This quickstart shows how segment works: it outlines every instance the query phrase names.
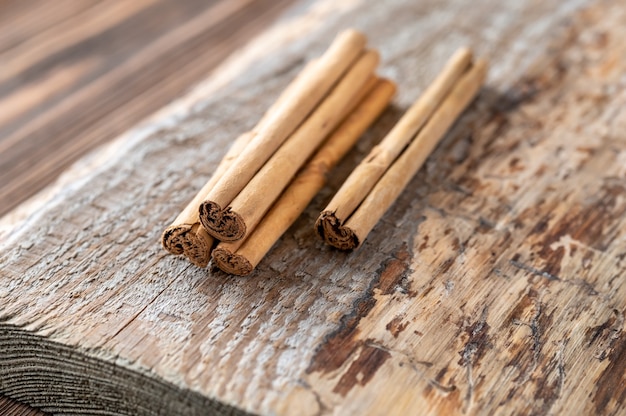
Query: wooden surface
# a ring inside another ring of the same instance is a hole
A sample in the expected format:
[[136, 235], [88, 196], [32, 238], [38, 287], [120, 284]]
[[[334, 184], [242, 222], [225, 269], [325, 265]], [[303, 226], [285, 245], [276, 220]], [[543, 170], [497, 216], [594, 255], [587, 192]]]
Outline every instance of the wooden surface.
[[44, 416], [45, 413], [24, 404], [15, 401], [6, 397], [0, 396], [0, 414], [4, 416]]
[[187, 90], [203, 78], [231, 52], [267, 25], [291, 1], [287, 0], [65, 0], [47, 1], [43, 0], [9, 1], [0, 1], [0, 163], [0, 217], [51, 182], [76, 159], [87, 151], [119, 135]]
[[[301, 14], [268, 31], [179, 105], [161, 114], [160, 120], [117, 141], [105, 154], [110, 156], [60, 190], [52, 201], [5, 238], [0, 261], [0, 391], [53, 412], [73, 409], [87, 414], [104, 408], [124, 414], [191, 414], [252, 412], [290, 414], [623, 414], [626, 396], [624, 315], [626, 307], [626, 138], [626, 10], [620, 1], [548, 1], [519, 3], [482, 0], [468, 8], [455, 1], [407, 3], [399, 0], [384, 3], [320, 1], [298, 7]], [[337, 31], [349, 24], [366, 31], [383, 56], [383, 73], [398, 82], [400, 91], [393, 107], [338, 168], [327, 186], [249, 278], [233, 278], [219, 272], [199, 269], [165, 253], [158, 245], [159, 234], [210, 175], [230, 140], [251, 126], [305, 60], [319, 54]], [[313, 222], [347, 174], [424, 87], [456, 47], [467, 43], [492, 61], [491, 75], [480, 97], [432, 155], [426, 165], [356, 253], [344, 254], [327, 248], [314, 237]]]
[[[219, 62], [273, 20], [289, 1], [132, 0], [64, 0], [49, 2], [34, 0], [4, 1], [0, 2], [0, 162], [0, 217], [49, 183], [81, 155], [120, 134], [206, 77]], [[0, 396], [0, 415], [36, 414], [33, 410]]]

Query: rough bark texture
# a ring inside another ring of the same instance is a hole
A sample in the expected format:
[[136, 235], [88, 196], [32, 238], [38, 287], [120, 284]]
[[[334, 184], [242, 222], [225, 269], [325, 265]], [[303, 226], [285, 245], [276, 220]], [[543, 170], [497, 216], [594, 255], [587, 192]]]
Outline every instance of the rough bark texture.
[[[551, 1], [519, 3], [482, 0], [467, 8], [459, 2], [398, 2], [316, 2], [260, 39], [208, 84], [178, 108], [188, 109], [138, 133], [129, 143], [118, 142], [116, 156], [66, 188], [49, 204], [9, 236], [0, 256], [0, 392], [53, 411], [112, 409], [120, 413], [158, 414], [250, 411], [281, 414], [493, 414], [616, 414], [625, 412], [626, 336], [623, 329], [626, 304], [626, 139], [626, 11], [618, 0], [595, 3]], [[166, 253], [158, 246], [159, 233], [207, 178], [229, 140], [250, 127], [306, 59], [319, 53], [338, 29], [351, 24], [364, 31], [383, 55], [383, 74], [399, 82], [396, 104], [339, 167], [330, 183], [248, 279], [196, 268]], [[320, 209], [371, 145], [382, 136], [456, 48], [467, 43], [493, 63], [487, 87], [358, 251], [348, 255], [327, 248], [314, 237], [313, 223]], [[222, 82], [266, 47], [272, 53], [227, 86]]]

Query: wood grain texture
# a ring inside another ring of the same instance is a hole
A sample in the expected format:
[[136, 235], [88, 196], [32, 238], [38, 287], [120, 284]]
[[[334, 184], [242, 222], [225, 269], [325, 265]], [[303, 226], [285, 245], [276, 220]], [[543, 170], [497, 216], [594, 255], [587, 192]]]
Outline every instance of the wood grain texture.
[[47, 414], [38, 410], [8, 398], [0, 396], [0, 414], [4, 416], [44, 416]]
[[71, 0], [47, 1], [27, 0], [16, 2], [0, 2], [0, 159], [0, 216], [47, 185], [81, 155], [122, 133], [206, 77], [209, 72], [236, 48], [267, 25], [291, 1], [249, 0], [130, 0]]
[[[398, 0], [378, 6], [369, 2], [301, 4], [301, 13], [256, 40], [238, 60], [249, 65], [243, 76], [202, 96], [186, 115], [168, 121], [118, 151], [112, 159], [61, 192], [57, 198], [6, 239], [0, 257], [0, 391], [51, 411], [113, 409], [120, 413], [158, 414], [250, 411], [277, 414], [623, 414], [626, 396], [624, 315], [626, 308], [626, 186], [626, 93], [626, 11], [618, 0], [591, 3], [571, 1], [513, 3], [481, 0], [468, 9], [455, 1], [408, 3]], [[196, 268], [159, 248], [159, 233], [210, 175], [230, 140], [252, 126], [305, 60], [320, 53], [339, 29], [349, 24], [365, 31], [383, 56], [382, 73], [398, 81], [399, 93], [394, 106], [338, 168], [324, 190], [248, 279]], [[314, 237], [313, 222], [358, 159], [384, 134], [455, 49], [466, 43], [492, 62], [491, 76], [478, 100], [451, 131], [358, 252], [346, 254], [330, 250]], [[225, 79], [235, 66], [225, 66], [214, 78]], [[267, 48], [273, 53], [258, 60], [249, 59]]]
[[[160, 1], [150, 0], [126, 1], [64, 0], [49, 2], [35, 0], [19, 1], [0, 1], [0, 173], [0, 217], [51, 181], [79, 156], [132, 126], [203, 78], [219, 61], [276, 17], [277, 13], [290, 2], [282, 1], [269, 3], [261, 1], [235, 1], [227, 3], [214, 1], [174, 0]], [[35, 410], [0, 396], [0, 415], [35, 414]], [[34, 211], [40, 201], [35, 201], [27, 210]]]

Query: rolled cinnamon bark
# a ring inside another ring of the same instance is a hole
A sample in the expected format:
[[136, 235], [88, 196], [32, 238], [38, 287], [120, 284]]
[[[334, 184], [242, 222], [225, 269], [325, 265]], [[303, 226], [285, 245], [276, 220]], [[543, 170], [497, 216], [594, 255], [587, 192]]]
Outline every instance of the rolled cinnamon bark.
[[[354, 100], [373, 73], [379, 61], [379, 54], [375, 51], [366, 51], [350, 69], [331, 92], [305, 121], [273, 155], [225, 209], [218, 202], [211, 200], [204, 201], [200, 206], [200, 222], [207, 230], [209, 234], [221, 241], [236, 241], [252, 231], [298, 170], [326, 137], [341, 121], [352, 108], [357, 104]], [[239, 163], [243, 159], [239, 157], [235, 163]], [[249, 145], [243, 153], [251, 149]]]
[[254, 132], [246, 132], [237, 138], [214, 172], [211, 178], [177, 217], [172, 224], [165, 229], [161, 237], [161, 241], [164, 248], [171, 253], [177, 255], [184, 255], [194, 264], [200, 267], [206, 267], [210, 259], [210, 255], [214, 240], [199, 223], [198, 207], [208, 192], [215, 184], [221, 176], [254, 136]]
[[247, 275], [251, 272], [279, 238], [297, 218], [324, 185], [329, 172], [353, 146], [366, 129], [373, 123], [387, 106], [395, 92], [395, 84], [388, 80], [378, 79], [372, 89], [326, 141], [302, 170], [298, 174], [264, 217], [254, 231], [246, 239], [233, 242], [221, 242], [212, 253], [213, 262], [223, 271], [237, 275]]
[[220, 239], [236, 239], [242, 236], [232, 234], [229, 228], [232, 221], [227, 207], [282, 144], [311, 113], [362, 54], [366, 39], [364, 35], [354, 30], [346, 30], [338, 36], [324, 55], [317, 60], [314, 65], [315, 70], [308, 72], [306, 77], [298, 82], [298, 87], [289, 99], [284, 101], [278, 108], [268, 114], [268, 121], [237, 159], [211, 190], [205, 199], [208, 203], [215, 218], [214, 225], [219, 232], [212, 232], [208, 222], [203, 224], [209, 233]]
[[384, 174], [344, 224], [338, 223], [332, 215], [323, 215], [318, 221], [318, 230], [328, 244], [343, 250], [350, 250], [359, 247], [373, 227], [397, 198], [437, 144], [460, 114], [475, 97], [483, 83], [487, 72], [487, 64], [485, 60], [477, 60], [461, 78], [407, 148]]
[[421, 96], [407, 111], [399, 121], [380, 143], [372, 149], [364, 159], [349, 176], [319, 217], [316, 228], [321, 237], [325, 239], [322, 223], [332, 217], [332, 223], [342, 225], [358, 206], [391, 164], [406, 147], [439, 105], [471, 63], [472, 53], [468, 48], [460, 48], [448, 61], [441, 72]]
[[301, 83], [305, 82], [315, 70], [316, 59], [306, 65], [297, 76], [286, 88], [276, 101], [267, 111], [252, 131], [242, 134], [233, 144], [216, 169], [211, 178], [188, 204], [171, 225], [166, 228], [162, 234], [161, 241], [164, 248], [173, 254], [186, 256], [194, 265], [201, 267], [206, 267], [210, 259], [210, 254], [215, 241], [199, 223], [199, 206], [206, 198], [208, 194], [234, 161], [242, 152], [257, 132], [266, 128], [268, 123], [272, 122], [272, 115], [285, 103], [294, 99], [300, 92], [302, 88]]

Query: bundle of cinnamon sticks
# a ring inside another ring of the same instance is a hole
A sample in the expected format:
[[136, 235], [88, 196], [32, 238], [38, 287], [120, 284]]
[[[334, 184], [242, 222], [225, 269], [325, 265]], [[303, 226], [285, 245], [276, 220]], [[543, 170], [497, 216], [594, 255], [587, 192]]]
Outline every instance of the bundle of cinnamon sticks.
[[[328, 173], [350, 149], [387, 106], [395, 92], [395, 84], [374, 74], [380, 58], [376, 50], [366, 49], [366, 37], [353, 29], [340, 34], [322, 56], [306, 65], [252, 130], [237, 138], [211, 178], [162, 235], [162, 244], [171, 253], [185, 256], [196, 265], [205, 268], [211, 259], [221, 270], [238, 275], [248, 275], [325, 184]], [[456, 52], [439, 75], [388, 134], [355, 169], [316, 221], [316, 231], [329, 244], [345, 251], [358, 248], [377, 222], [399, 195], [449, 128], [477, 94], [486, 76], [487, 64], [483, 59], [474, 61], [470, 50], [465, 48]]]
[[395, 85], [390, 81], [379, 78], [375, 73], [379, 60], [376, 50], [366, 49], [366, 36], [352, 29], [340, 34], [322, 56], [308, 64], [251, 131], [243, 134], [236, 140], [216, 170], [213, 176], [162, 235], [162, 244], [171, 253], [185, 256], [194, 264], [204, 267], [208, 264], [215, 241], [221, 241], [213, 253], [214, 262], [223, 270], [236, 274], [248, 274], [322, 187], [327, 173], [351, 147], [388, 104], [395, 91]]
[[435, 80], [380, 143], [367, 156], [356, 168], [342, 186], [316, 221], [316, 230], [326, 243], [342, 250], [351, 250], [359, 247], [381, 217], [397, 198], [453, 123], [474, 98], [483, 84], [487, 70], [487, 62], [481, 59], [473, 61], [471, 50], [464, 48], [455, 53]]

